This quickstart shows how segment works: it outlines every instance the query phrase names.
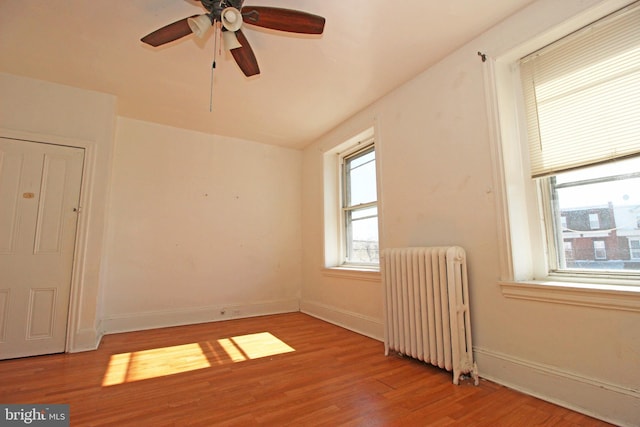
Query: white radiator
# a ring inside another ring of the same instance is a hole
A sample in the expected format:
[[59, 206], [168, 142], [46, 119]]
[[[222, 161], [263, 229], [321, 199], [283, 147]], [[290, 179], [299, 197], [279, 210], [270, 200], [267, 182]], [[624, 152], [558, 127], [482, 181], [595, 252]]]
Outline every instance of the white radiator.
[[464, 249], [456, 246], [448, 247], [420, 247], [384, 249], [381, 254], [381, 265], [384, 291], [385, 315], [385, 356], [391, 350], [453, 372], [453, 383], [458, 384], [461, 374], [471, 374], [477, 386], [478, 382], [477, 367], [473, 360], [470, 322], [466, 257]]

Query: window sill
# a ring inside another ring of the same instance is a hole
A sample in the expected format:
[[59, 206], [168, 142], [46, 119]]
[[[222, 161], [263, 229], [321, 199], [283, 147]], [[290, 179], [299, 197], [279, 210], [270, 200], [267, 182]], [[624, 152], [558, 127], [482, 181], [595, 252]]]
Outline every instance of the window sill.
[[381, 282], [381, 274], [378, 268], [350, 267], [340, 266], [338, 267], [327, 267], [323, 269], [323, 276], [351, 279], [354, 280], [362, 280], [376, 282]]
[[572, 282], [550, 281], [503, 281], [499, 283], [503, 295], [508, 298], [556, 303], [623, 311], [640, 312], [640, 286], [636, 286], [609, 284], [593, 284]]

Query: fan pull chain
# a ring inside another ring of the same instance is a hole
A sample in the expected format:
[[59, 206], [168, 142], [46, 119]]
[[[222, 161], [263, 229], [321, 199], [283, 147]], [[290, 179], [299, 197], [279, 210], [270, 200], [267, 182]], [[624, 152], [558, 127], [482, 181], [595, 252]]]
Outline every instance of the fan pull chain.
[[214, 21], [214, 58], [212, 63], [210, 81], [210, 112], [212, 112], [213, 100], [213, 89], [214, 77], [214, 73], [216, 66], [217, 52], [218, 32], [216, 26], [217, 21]]
[[[220, 41], [222, 41], [222, 33], [223, 27], [221, 22], [219, 27], [220, 29], [221, 30], [216, 33], [218, 36]], [[218, 54], [221, 55], [222, 55], [223, 51], [222, 52], [223, 44], [221, 43], [219, 43], [218, 48]]]

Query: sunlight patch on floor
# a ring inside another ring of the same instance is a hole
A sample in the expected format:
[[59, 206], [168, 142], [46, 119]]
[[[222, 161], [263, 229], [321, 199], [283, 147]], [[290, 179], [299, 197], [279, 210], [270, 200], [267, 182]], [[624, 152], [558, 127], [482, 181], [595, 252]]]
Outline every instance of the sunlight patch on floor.
[[266, 357], [295, 351], [294, 349], [270, 333], [266, 332], [233, 337], [231, 338], [218, 340], [217, 342], [224, 350], [230, 359], [235, 362]]
[[180, 373], [210, 367], [210, 363], [198, 343], [188, 344], [112, 355], [102, 385], [107, 386]]
[[270, 333], [264, 332], [198, 343], [193, 343], [125, 353], [115, 354], [110, 357], [109, 365], [103, 378], [102, 386], [109, 386], [177, 374], [210, 367], [214, 364], [222, 364], [238, 362], [292, 352], [296, 350]]

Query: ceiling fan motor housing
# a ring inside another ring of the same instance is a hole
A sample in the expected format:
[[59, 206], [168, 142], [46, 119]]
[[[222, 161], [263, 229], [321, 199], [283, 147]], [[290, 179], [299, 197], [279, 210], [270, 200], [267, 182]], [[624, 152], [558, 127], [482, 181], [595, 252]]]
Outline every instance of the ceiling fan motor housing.
[[223, 11], [228, 8], [234, 8], [238, 10], [242, 9], [243, 0], [201, 0], [202, 5], [207, 11], [211, 13], [216, 20], [221, 21]]

